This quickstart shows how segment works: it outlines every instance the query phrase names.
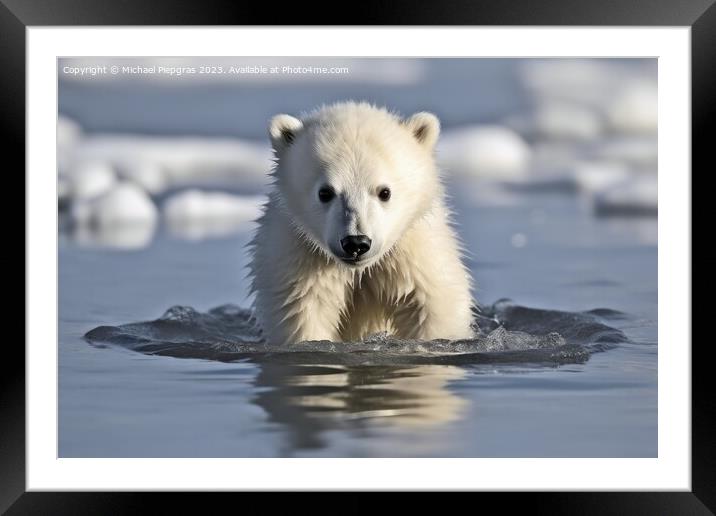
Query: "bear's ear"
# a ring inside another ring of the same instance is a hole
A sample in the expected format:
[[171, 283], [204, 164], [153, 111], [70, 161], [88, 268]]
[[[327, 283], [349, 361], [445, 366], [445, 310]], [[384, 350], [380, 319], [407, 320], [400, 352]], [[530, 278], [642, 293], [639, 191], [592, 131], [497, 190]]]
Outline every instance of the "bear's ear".
[[303, 127], [303, 123], [298, 119], [292, 116], [285, 114], [279, 114], [272, 118], [269, 125], [269, 133], [274, 150], [279, 151], [289, 146], [294, 140], [298, 133]]
[[420, 112], [413, 115], [404, 122], [415, 138], [426, 148], [431, 149], [435, 146], [440, 132], [440, 124], [439, 120], [434, 114], [427, 112]]

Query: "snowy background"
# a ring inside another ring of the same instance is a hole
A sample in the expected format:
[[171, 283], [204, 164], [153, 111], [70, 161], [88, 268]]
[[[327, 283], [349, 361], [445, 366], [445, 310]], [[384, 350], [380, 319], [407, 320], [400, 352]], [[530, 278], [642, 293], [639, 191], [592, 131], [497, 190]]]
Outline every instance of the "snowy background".
[[[58, 199], [63, 233], [78, 244], [137, 249], [150, 243], [158, 227], [165, 227], [176, 237], [199, 240], [243, 231], [257, 215], [272, 161], [265, 126], [272, 115], [282, 112], [299, 114], [331, 101], [350, 99], [368, 100], [408, 115], [421, 109], [435, 112], [444, 124], [437, 155], [448, 183], [458, 184], [484, 203], [520, 202], [515, 191], [565, 191], [581, 198], [595, 216], [628, 215], [657, 216], [657, 92], [655, 60], [559, 59], [425, 59], [127, 58], [60, 59], [58, 137]], [[321, 66], [341, 68], [348, 72], [332, 74], [288, 73], [270, 74], [249, 73], [227, 74], [177, 73], [182, 67], [224, 69], [233, 66]], [[143, 66], [151, 71], [140, 74], [72, 74], [89, 66]], [[157, 71], [162, 67], [175, 73]]]

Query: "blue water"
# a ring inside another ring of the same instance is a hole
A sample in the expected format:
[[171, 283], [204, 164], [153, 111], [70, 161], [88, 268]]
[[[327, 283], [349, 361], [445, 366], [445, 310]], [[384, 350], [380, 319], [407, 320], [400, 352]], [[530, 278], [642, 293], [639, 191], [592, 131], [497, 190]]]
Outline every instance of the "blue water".
[[[91, 344], [82, 337], [93, 328], [154, 320], [174, 305], [190, 306], [201, 312], [229, 303], [245, 308], [249, 304], [244, 247], [251, 235], [246, 231], [198, 242], [183, 239], [161, 227], [149, 246], [134, 251], [81, 246], [64, 230], [59, 237], [59, 456], [64, 457], [275, 457], [298, 456], [353, 457], [654, 457], [657, 453], [657, 218], [595, 217], [588, 204], [572, 192], [485, 192], [483, 183], [448, 181], [460, 234], [470, 252], [467, 263], [477, 283], [477, 301], [487, 306], [505, 297], [524, 307], [572, 312], [604, 308], [624, 314], [603, 322], [623, 332], [628, 340], [572, 363], [391, 363], [389, 359], [368, 366], [349, 362], [262, 360], [241, 357], [234, 362], [147, 355], [119, 345]], [[106, 85], [60, 81], [59, 110], [79, 121], [88, 132], [109, 131], [164, 134], [226, 134], [264, 139], [266, 119], [280, 111], [296, 113], [332, 99], [363, 98], [389, 105], [405, 113], [431, 109], [441, 117], [444, 127], [494, 119], [522, 109], [528, 101], [517, 80], [518, 60], [433, 61], [424, 80], [413, 85], [358, 84], [234, 85], [170, 88], [142, 84]]]
[[[59, 355], [59, 448], [61, 456], [180, 456], [184, 457], [323, 456], [641, 457], [657, 454], [657, 249], [652, 239], [657, 227], [655, 219], [611, 220], [593, 218], [574, 197], [558, 195], [527, 196], [516, 206], [482, 206], [461, 198], [457, 187], [453, 201], [464, 222], [460, 229], [469, 249], [475, 251], [470, 266], [478, 285], [477, 297], [485, 304], [507, 296], [522, 305], [570, 311], [609, 308], [627, 314], [608, 323], [624, 332], [630, 341], [604, 352], [593, 354], [586, 363], [555, 366], [531, 364], [420, 365], [368, 366], [236, 362], [232, 363], [145, 355], [116, 346], [93, 347], [81, 337], [93, 327], [156, 319], [171, 305], [184, 304], [204, 311], [227, 302], [247, 306], [243, 266], [248, 262], [243, 247], [250, 236], [245, 233], [197, 244], [160, 234], [151, 246], [134, 252], [82, 248], [65, 239], [60, 244]], [[514, 248], [509, 237], [518, 232], [526, 235], [526, 246]]]

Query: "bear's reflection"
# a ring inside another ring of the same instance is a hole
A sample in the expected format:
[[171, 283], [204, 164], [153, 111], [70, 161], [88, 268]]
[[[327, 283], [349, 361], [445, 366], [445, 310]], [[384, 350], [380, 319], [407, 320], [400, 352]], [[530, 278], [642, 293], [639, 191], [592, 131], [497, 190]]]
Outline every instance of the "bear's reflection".
[[291, 365], [270, 363], [263, 363], [255, 383], [262, 391], [253, 401], [266, 411], [271, 422], [280, 424], [288, 431], [290, 448], [294, 450], [322, 448], [325, 444], [322, 433], [332, 429], [344, 429], [369, 430], [378, 426], [403, 427], [411, 429], [432, 428], [458, 419], [466, 402], [448, 389], [448, 383], [464, 378], [466, 371], [458, 367], [442, 365], [384, 366]]

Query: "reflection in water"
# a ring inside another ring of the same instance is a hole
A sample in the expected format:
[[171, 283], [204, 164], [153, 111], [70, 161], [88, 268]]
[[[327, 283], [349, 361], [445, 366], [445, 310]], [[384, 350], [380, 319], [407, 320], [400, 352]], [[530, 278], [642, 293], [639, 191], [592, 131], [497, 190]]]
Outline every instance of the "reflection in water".
[[608, 350], [628, 340], [622, 332], [601, 322], [625, 318], [625, 314], [605, 308], [581, 312], [570, 312], [530, 308], [502, 300], [474, 312], [478, 333], [474, 339], [455, 341], [440, 340], [422, 341], [401, 340], [380, 334], [355, 342], [302, 342], [286, 346], [274, 346], [263, 342], [249, 310], [235, 305], [223, 305], [201, 313], [188, 306], [173, 306], [156, 320], [93, 328], [84, 337], [94, 345], [116, 345], [145, 354], [228, 362], [247, 361], [259, 366], [251, 401], [266, 413], [270, 429], [277, 429], [286, 434], [280, 456], [289, 456], [328, 450], [336, 433], [379, 447], [389, 433], [401, 444], [399, 449], [392, 445], [388, 450], [346, 451], [346, 455], [415, 456], [434, 455], [447, 447], [447, 441], [437, 434], [454, 432], [454, 422], [462, 423], [466, 413], [465, 400], [452, 389], [451, 382], [464, 379], [478, 364], [492, 369], [498, 364], [531, 365], [538, 368], [583, 363], [594, 353]]
[[658, 245], [658, 223], [656, 218], [634, 217], [632, 218], [623, 218], [607, 219], [605, 224], [609, 232], [616, 235], [627, 235], [635, 241], [643, 245]]
[[72, 240], [77, 244], [84, 247], [105, 247], [117, 249], [134, 250], [145, 248], [151, 243], [156, 229], [156, 223], [147, 222], [143, 223], [133, 223], [97, 226], [82, 225], [78, 225], [72, 228], [71, 235]]
[[253, 222], [228, 218], [204, 219], [168, 220], [166, 225], [171, 235], [185, 240], [194, 241], [199, 241], [212, 238], [220, 238], [227, 237], [240, 232], [245, 232], [253, 229]]
[[254, 402], [267, 412], [271, 422], [280, 424], [287, 430], [289, 451], [325, 447], [322, 433], [335, 429], [365, 430], [379, 426], [407, 428], [412, 430], [429, 429], [459, 419], [466, 401], [448, 389], [449, 382], [464, 378], [467, 372], [460, 367], [443, 365], [393, 366], [322, 366], [263, 363], [255, 385], [260, 388]]

